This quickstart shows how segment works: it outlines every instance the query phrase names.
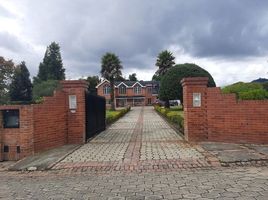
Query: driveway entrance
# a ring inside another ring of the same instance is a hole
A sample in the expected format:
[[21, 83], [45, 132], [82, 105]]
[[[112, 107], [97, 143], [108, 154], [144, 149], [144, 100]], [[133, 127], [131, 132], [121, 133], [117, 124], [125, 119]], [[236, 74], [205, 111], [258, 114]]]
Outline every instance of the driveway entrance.
[[107, 171], [116, 170], [144, 171], [170, 169], [201, 167], [206, 167], [210, 166], [205, 157], [198, 149], [183, 140], [170, 125], [154, 111], [153, 107], [134, 107], [132, 110], [93, 139], [88, 143], [69, 155], [54, 167], [55, 169], [66, 168], [72, 168], [83, 167], [90, 170], [103, 170]]

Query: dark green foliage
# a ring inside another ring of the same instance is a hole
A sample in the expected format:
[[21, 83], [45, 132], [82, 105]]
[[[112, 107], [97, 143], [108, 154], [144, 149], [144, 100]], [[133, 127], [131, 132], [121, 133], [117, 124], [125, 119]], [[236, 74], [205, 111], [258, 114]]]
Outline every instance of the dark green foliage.
[[152, 78], [152, 81], [161, 81], [161, 76], [156, 74], [154, 74]]
[[43, 61], [39, 66], [39, 71], [37, 77], [34, 78], [34, 83], [39, 82], [50, 80], [64, 80], [65, 78], [65, 69], [63, 68], [62, 57], [61, 59], [60, 47], [58, 43], [52, 42], [47, 48]]
[[208, 86], [211, 87], [215, 87], [216, 85], [213, 78], [212, 77], [207, 71], [200, 67], [194, 64], [186, 63], [184, 64], [180, 64], [173, 67], [169, 69], [167, 73], [162, 77], [160, 85], [160, 90], [159, 95], [160, 99], [165, 101], [170, 100], [178, 99], [182, 102], [183, 102], [183, 98], [181, 82], [182, 79], [188, 77], [208, 77], [209, 79]]
[[54, 90], [58, 88], [59, 86], [59, 81], [57, 80], [47, 80], [49, 81], [44, 81], [40, 83], [35, 84], [33, 88], [33, 99], [35, 102], [39, 102], [42, 101], [42, 97], [47, 96], [53, 96]]
[[32, 99], [32, 84], [30, 78], [30, 74], [26, 66], [25, 62], [21, 62], [21, 64], [16, 67], [15, 72], [13, 77], [12, 82], [10, 86], [10, 95], [11, 101], [17, 101], [24, 102], [31, 101]]
[[6, 60], [2, 57], [0, 55], [0, 104], [6, 104], [9, 102], [10, 98], [9, 94], [10, 86], [14, 72], [15, 68], [15, 66], [12, 60]]
[[114, 111], [106, 111], [106, 124], [110, 124], [114, 122], [123, 116], [132, 109], [130, 108], [132, 107], [128, 107], [126, 108]]
[[97, 90], [96, 92], [96, 87], [100, 82], [101, 81], [99, 77], [97, 76], [88, 76], [86, 80], [87, 81], [89, 85], [88, 87], [88, 91], [93, 94], [96, 94]]
[[158, 75], [163, 76], [168, 70], [170, 68], [173, 66], [174, 66], [175, 62], [173, 61], [175, 61], [175, 57], [173, 55], [170, 51], [165, 50], [165, 51], [160, 52], [157, 58], [156, 64], [154, 64], [158, 67], [158, 71], [157, 69], [156, 75]]
[[222, 89], [223, 93], [235, 93], [238, 99], [247, 100], [258, 100], [267, 99], [268, 97], [268, 93], [265, 89], [263, 85], [263, 84], [255, 82], [249, 83], [238, 82], [238, 83], [233, 84], [225, 87]]
[[239, 99], [246, 100], [261, 100], [268, 99], [268, 92], [266, 90], [262, 89], [254, 89], [256, 90], [252, 90], [245, 92], [240, 92], [239, 95]]
[[263, 87], [267, 92], [268, 90], [268, 82], [264, 82], [266, 83], [262, 83]]
[[128, 79], [130, 80], [128, 81], [137, 81], [136, 73], [132, 73], [134, 74], [130, 74]]
[[107, 53], [102, 57], [101, 64], [101, 73], [102, 77], [110, 81], [111, 91], [110, 96], [111, 94], [111, 109], [114, 110], [115, 110], [114, 99], [114, 82], [119, 78], [117, 77], [122, 77], [122, 73], [121, 71], [123, 67], [122, 67], [120, 59], [115, 54], [111, 53]]
[[125, 81], [126, 79], [120, 75], [120, 76], [115, 77], [114, 81]]

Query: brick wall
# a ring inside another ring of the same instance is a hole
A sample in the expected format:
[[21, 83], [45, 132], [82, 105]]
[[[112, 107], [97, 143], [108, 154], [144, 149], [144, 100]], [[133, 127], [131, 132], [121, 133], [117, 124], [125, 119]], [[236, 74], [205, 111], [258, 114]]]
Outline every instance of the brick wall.
[[45, 103], [34, 105], [34, 151], [37, 152], [43, 151], [49, 149], [56, 147], [61, 146], [67, 143], [67, 119], [66, 98], [66, 94], [62, 91], [55, 92], [53, 97], [45, 97], [44, 102]]
[[[81, 144], [85, 142], [85, 133], [86, 129], [85, 118], [85, 92], [88, 86], [85, 81], [61, 81], [62, 89], [58, 91], [55, 91], [53, 96], [44, 98], [44, 102], [40, 104], [26, 105], [22, 105], [0, 106], [0, 160], [18, 160], [26, 156], [32, 155], [32, 154], [67, 144]], [[3, 128], [3, 117], [2, 110], [16, 109], [19, 110], [20, 116], [20, 128]], [[69, 107], [69, 95], [75, 95], [77, 99], [77, 108], [70, 110]], [[4, 154], [4, 146], [9, 146], [9, 152]], [[19, 154], [17, 151], [17, 146], [19, 146], [21, 151]]]
[[[224, 142], [247, 143], [268, 143], [268, 100], [249, 100], [245, 101], [237, 100], [234, 94], [222, 94], [220, 88], [216, 87], [212, 88], [208, 88], [207, 85], [208, 80], [205, 78], [185, 78], [182, 82], [183, 87], [184, 109], [184, 113], [185, 119], [184, 123], [185, 127], [185, 138], [189, 141], [213, 141]], [[201, 93], [202, 98], [201, 103], [201, 107], [193, 107], [193, 93]]]
[[[0, 155], [0, 160], [13, 160], [18, 160], [26, 156], [34, 154], [33, 153], [33, 106], [29, 105], [13, 105], [9, 106], [1, 106], [0, 109], [0, 144], [1, 148]], [[20, 120], [20, 127], [18, 128], [3, 128], [3, 115], [2, 111], [4, 110], [19, 110], [20, 116], [19, 114]], [[8, 146], [9, 148], [9, 152], [5, 153], [4, 150], [4, 146]], [[17, 147], [19, 147], [21, 152], [19, 154], [17, 151]]]

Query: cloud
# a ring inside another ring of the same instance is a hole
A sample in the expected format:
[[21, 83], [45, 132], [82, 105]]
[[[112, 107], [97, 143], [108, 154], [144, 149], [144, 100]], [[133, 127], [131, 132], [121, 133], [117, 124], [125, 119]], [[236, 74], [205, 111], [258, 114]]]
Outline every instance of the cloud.
[[0, 17], [13, 17], [13, 14], [9, 12], [6, 8], [0, 5]]
[[[23, 17], [17, 18], [17, 25], [22, 28], [13, 40], [10, 35], [0, 35], [0, 43], [2, 38], [7, 38], [2, 46], [11, 51], [15, 52], [18, 59], [22, 54], [27, 57], [28, 53], [20, 53], [28, 50], [27, 45], [21, 45], [22, 41], [30, 44], [32, 53], [30, 59], [32, 74], [36, 73], [38, 64], [42, 59], [46, 46], [53, 41], [60, 42], [63, 60], [66, 67], [67, 77], [75, 78], [87, 74], [93, 75], [99, 73], [101, 56], [106, 52], [113, 52], [120, 56], [125, 69], [123, 74], [135, 72], [143, 79], [150, 79], [156, 69], [154, 65], [158, 53], [165, 49], [176, 49], [177, 62], [180, 63], [184, 60], [198, 64], [205, 68], [211, 68], [216, 77], [218, 83], [225, 84], [227, 79], [220, 72], [228, 65], [228, 69], [235, 73], [241, 72], [245, 65], [251, 70], [258, 65], [265, 66], [263, 62], [268, 50], [268, 13], [267, 8], [268, 2], [245, 0], [243, 2], [234, 0], [217, 1], [203, 0], [196, 1], [158, 0], [151, 1], [137, 0], [119, 0], [109, 1], [105, 0], [93, 1], [79, 0], [75, 1], [53, 0], [41, 1], [27, 0], [23, 1], [17, 0], [11, 0], [9, 8], [20, 12]], [[229, 75], [228, 83], [241, 79], [246, 80], [250, 78], [245, 73], [240, 76]], [[256, 75], [260, 75], [261, 71], [248, 70]], [[5, 54], [3, 48], [0, 53]], [[261, 66], [260, 70], [266, 70]]]

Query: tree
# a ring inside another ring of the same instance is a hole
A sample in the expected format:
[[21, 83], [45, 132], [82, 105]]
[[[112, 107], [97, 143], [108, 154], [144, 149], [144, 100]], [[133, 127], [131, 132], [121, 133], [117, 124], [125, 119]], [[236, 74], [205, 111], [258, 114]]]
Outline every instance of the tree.
[[65, 78], [65, 69], [63, 68], [62, 57], [61, 59], [60, 47], [58, 43], [52, 42], [47, 48], [44, 56], [43, 61], [39, 66], [39, 71], [37, 77], [34, 78], [34, 82], [38, 82], [50, 80], [64, 80]]
[[137, 81], [136, 73], [133, 73], [129, 75], [129, 80], [132, 81]]
[[119, 82], [124, 81], [126, 80], [126, 79], [120, 75], [118, 76], [116, 76], [114, 80], [115, 81], [121, 81]]
[[0, 104], [4, 104], [8, 103], [9, 99], [9, 94], [10, 86], [14, 72], [15, 68], [15, 66], [12, 60], [6, 60], [2, 57], [0, 55]]
[[154, 80], [160, 80], [160, 77], [164, 75], [173, 65], [174, 67], [175, 62], [175, 58], [172, 53], [172, 52], [166, 50], [161, 52], [160, 52], [157, 58], [156, 64], [155, 64], [158, 68], [158, 69], [153, 77]]
[[32, 84], [30, 78], [30, 74], [28, 70], [24, 61], [22, 63], [16, 67], [15, 71], [10, 88], [10, 97], [12, 101], [31, 101], [32, 99]]
[[89, 84], [88, 89], [89, 92], [92, 93], [96, 94], [96, 87], [100, 82], [101, 81], [99, 77], [97, 76], [88, 76], [86, 80]]
[[166, 103], [165, 107], [166, 106], [168, 109], [169, 105], [169, 100], [179, 99], [182, 103], [183, 102], [183, 98], [181, 82], [182, 79], [188, 77], [208, 77], [209, 79], [208, 86], [211, 87], [215, 87], [216, 85], [213, 78], [212, 77], [207, 71], [200, 67], [194, 64], [186, 63], [184, 64], [180, 64], [173, 67], [169, 69], [169, 70], [162, 78], [160, 84], [160, 88], [159, 95], [160, 99], [165, 101]]
[[120, 59], [114, 54], [112, 53], [107, 53], [102, 57], [101, 64], [101, 73], [102, 77], [110, 81], [111, 93], [110, 91], [111, 105], [111, 110], [115, 110], [114, 97], [114, 82], [116, 77], [118, 77], [122, 76], [122, 72], [121, 71], [123, 67], [122, 67]]
[[268, 92], [265, 88], [264, 86], [265, 86], [263, 82], [252, 82], [250, 83], [238, 82], [231, 85], [225, 86], [222, 90], [223, 93], [234, 93], [238, 99], [247, 100], [260, 100], [267, 99], [268, 97]]

